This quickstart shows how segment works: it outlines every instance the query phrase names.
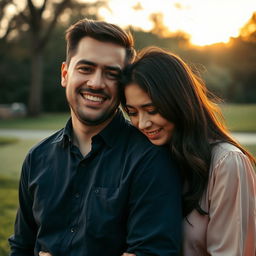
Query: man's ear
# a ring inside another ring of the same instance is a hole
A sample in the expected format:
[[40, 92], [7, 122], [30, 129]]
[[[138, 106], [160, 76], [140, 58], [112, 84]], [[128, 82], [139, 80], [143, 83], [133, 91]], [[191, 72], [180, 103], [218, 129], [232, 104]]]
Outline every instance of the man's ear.
[[67, 83], [67, 68], [68, 70], [67, 64], [66, 62], [62, 62], [61, 69], [61, 83], [62, 87], [66, 87]]

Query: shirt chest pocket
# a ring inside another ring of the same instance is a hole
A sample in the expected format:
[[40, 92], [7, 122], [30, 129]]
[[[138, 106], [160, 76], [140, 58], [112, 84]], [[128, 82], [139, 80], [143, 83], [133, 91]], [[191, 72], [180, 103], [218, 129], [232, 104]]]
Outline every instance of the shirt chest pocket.
[[88, 203], [87, 220], [87, 229], [91, 234], [95, 234], [106, 235], [110, 232], [117, 231], [124, 228], [123, 224], [124, 225], [126, 217], [126, 208], [127, 202], [126, 195], [118, 188], [93, 187], [90, 194]]

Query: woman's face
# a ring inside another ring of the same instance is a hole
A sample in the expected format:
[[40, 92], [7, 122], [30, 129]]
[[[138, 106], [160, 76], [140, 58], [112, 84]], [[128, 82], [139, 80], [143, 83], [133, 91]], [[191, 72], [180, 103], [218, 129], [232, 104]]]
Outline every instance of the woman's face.
[[171, 122], [167, 120], [159, 114], [157, 108], [153, 104], [151, 99], [147, 93], [143, 90], [135, 83], [131, 83], [125, 87], [126, 107], [127, 112], [130, 118], [133, 125], [137, 128], [154, 144], [159, 146], [167, 144], [170, 140], [172, 136], [174, 129], [175, 125]]

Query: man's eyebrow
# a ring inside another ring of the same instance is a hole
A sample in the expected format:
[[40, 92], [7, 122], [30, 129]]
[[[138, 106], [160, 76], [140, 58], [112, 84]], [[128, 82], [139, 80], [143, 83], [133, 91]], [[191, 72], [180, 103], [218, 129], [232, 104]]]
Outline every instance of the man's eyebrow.
[[120, 72], [123, 70], [119, 67], [113, 66], [105, 66], [105, 69], [115, 71]]
[[97, 66], [97, 64], [93, 62], [86, 60], [82, 59], [84, 60], [79, 60], [76, 64], [76, 65], [80, 65], [83, 64], [93, 66]]
[[[78, 65], [82, 65], [80, 64], [92, 66], [96, 67], [97, 65], [97, 63], [83, 59], [84, 60], [80, 60], [75, 64]], [[116, 66], [104, 66], [105, 69], [114, 71], [121, 72], [122, 70], [120, 67]]]

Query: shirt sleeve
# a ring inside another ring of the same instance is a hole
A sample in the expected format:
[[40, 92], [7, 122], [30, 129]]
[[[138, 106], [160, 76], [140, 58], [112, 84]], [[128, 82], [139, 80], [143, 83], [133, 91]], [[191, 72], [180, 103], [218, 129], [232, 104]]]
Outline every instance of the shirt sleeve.
[[209, 186], [209, 198], [210, 202], [209, 215], [210, 220], [207, 231], [207, 247], [208, 253], [212, 256], [221, 256], [238, 255], [255, 256], [256, 239], [255, 235], [256, 229], [255, 202], [256, 193], [255, 192], [255, 174], [252, 165], [246, 155], [241, 152], [235, 151], [230, 151], [213, 167], [212, 177]]
[[145, 157], [138, 166], [131, 187], [129, 205], [129, 214], [127, 227], [128, 231], [127, 238], [128, 249], [127, 252], [136, 254], [136, 256], [144, 256], [148, 255], [163, 256], [179, 255], [181, 244], [181, 225], [182, 221], [181, 204], [181, 192], [180, 183], [177, 170], [171, 162], [169, 157], [161, 151], [158, 151], [157, 154]]
[[14, 230], [14, 234], [9, 238], [9, 242], [11, 250], [10, 256], [34, 256], [34, 250], [36, 235], [37, 230], [32, 211], [33, 201], [30, 194], [28, 190], [28, 180], [29, 162], [30, 156], [28, 155], [23, 163], [19, 187], [19, 207], [17, 212]]

